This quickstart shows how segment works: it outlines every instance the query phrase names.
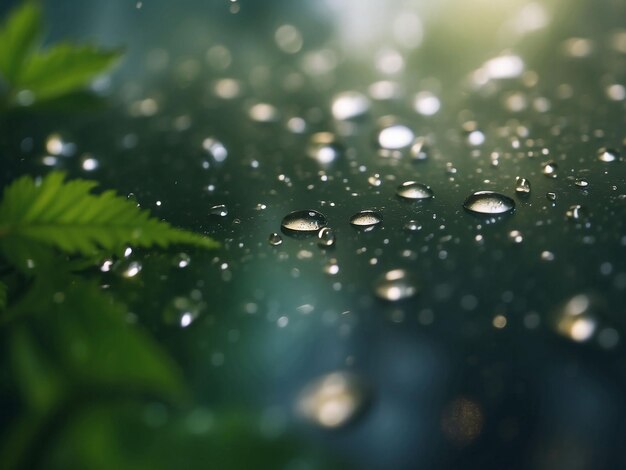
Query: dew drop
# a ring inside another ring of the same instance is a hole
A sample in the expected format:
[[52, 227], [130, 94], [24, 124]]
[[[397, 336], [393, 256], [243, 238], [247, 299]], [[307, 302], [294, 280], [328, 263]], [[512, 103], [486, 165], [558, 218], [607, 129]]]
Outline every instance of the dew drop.
[[576, 204], [571, 206], [567, 209], [566, 213], [566, 217], [571, 220], [580, 220], [586, 217], [586, 210], [583, 205]]
[[576, 178], [575, 182], [575, 186], [576, 186], [583, 189], [588, 187], [589, 186], [589, 182], [585, 179], [581, 178]]
[[515, 208], [515, 201], [509, 197], [499, 193], [491, 191], [477, 191], [470, 195], [465, 201], [463, 207], [470, 212], [478, 214], [486, 214], [490, 215], [506, 213], [513, 211]]
[[434, 196], [433, 191], [427, 185], [413, 181], [408, 181], [401, 184], [397, 189], [396, 194], [400, 197], [404, 199], [413, 200], [430, 199]]
[[283, 239], [282, 238], [279, 234], [274, 232], [270, 234], [268, 239], [268, 243], [273, 246], [278, 246], [282, 244], [283, 243]]
[[314, 210], [300, 210], [289, 213], [282, 220], [281, 225], [282, 229], [288, 233], [317, 233], [319, 230], [327, 225], [327, 218], [322, 214]]
[[394, 269], [383, 274], [375, 283], [375, 292], [376, 296], [382, 299], [390, 301], [398, 301], [412, 297], [417, 293], [418, 289], [417, 284], [410, 273], [403, 269]]
[[370, 210], [364, 210], [355, 214], [351, 217], [349, 222], [353, 226], [360, 228], [367, 228], [376, 226], [382, 222], [382, 214], [376, 211]]
[[556, 201], [557, 197], [556, 193], [552, 192], [547, 192], [546, 195], [546, 197], [548, 200], [553, 202]]
[[598, 160], [608, 163], [616, 161], [620, 159], [620, 154], [617, 150], [610, 148], [603, 147], [598, 150], [597, 155]]
[[334, 246], [336, 239], [335, 233], [332, 229], [328, 227], [324, 227], [319, 231], [317, 237], [318, 237], [317, 244], [322, 248], [328, 248]]
[[343, 148], [337, 141], [335, 135], [329, 132], [318, 132], [311, 136], [307, 149], [307, 155], [322, 164], [328, 164], [334, 161], [342, 152]]
[[542, 173], [546, 176], [552, 178], [556, 178], [557, 176], [558, 165], [553, 161], [549, 161], [544, 163], [542, 169]]
[[228, 214], [228, 210], [226, 206], [222, 204], [217, 205], [213, 206], [209, 209], [209, 214], [215, 216], [224, 217]]
[[525, 178], [521, 177], [516, 177], [516, 181], [515, 190], [517, 194], [522, 195], [526, 195], [530, 194], [531, 188], [530, 182]]

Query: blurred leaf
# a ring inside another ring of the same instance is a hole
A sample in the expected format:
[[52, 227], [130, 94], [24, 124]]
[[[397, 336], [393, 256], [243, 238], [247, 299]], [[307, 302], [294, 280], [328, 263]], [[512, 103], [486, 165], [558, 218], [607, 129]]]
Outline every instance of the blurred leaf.
[[[183, 386], [179, 372], [175, 364], [157, 344], [137, 326], [129, 325], [126, 320], [126, 309], [93, 284], [73, 277], [57, 279], [37, 279], [29, 293], [9, 311], [17, 318], [22, 318], [26, 333], [21, 333], [21, 340], [14, 343], [32, 359], [16, 368], [17, 375], [25, 373], [22, 369], [35, 371], [34, 363], [42, 370], [58, 369], [67, 382], [82, 387], [111, 389], [144, 393], [159, 393], [178, 398], [183, 394]], [[24, 376], [21, 383], [34, 383]], [[35, 403], [47, 402], [38, 398]], [[44, 364], [52, 364], [47, 369]]]
[[6, 309], [7, 301], [7, 286], [4, 282], [0, 281], [0, 311], [2, 311]]
[[92, 46], [76, 46], [68, 44], [58, 44], [43, 52], [33, 55], [25, 64], [17, 84], [19, 88], [26, 89], [34, 93], [36, 101], [41, 101], [61, 96], [66, 93], [86, 87], [93, 78], [109, 69], [121, 55], [121, 51], [102, 51]]
[[140, 209], [133, 203], [111, 191], [96, 195], [89, 193], [98, 183], [80, 179], [64, 182], [65, 175], [60, 172], [51, 172], [38, 185], [30, 175], [20, 178], [5, 189], [3, 200], [0, 204], [0, 246], [6, 258], [19, 266], [28, 265], [28, 259], [34, 255], [40, 245], [55, 247], [67, 253], [78, 253], [90, 257], [103, 248], [111, 251], [125, 244], [144, 247], [156, 245], [163, 247], [176, 243], [190, 244], [206, 248], [216, 247], [217, 243], [206, 237], [174, 228], [169, 224], [150, 217], [148, 212]]
[[9, 84], [14, 85], [18, 83], [24, 63], [36, 45], [36, 42], [41, 31], [41, 14], [40, 7], [34, 2], [24, 2], [24, 4], [14, 10], [0, 28], [0, 73], [6, 80]]

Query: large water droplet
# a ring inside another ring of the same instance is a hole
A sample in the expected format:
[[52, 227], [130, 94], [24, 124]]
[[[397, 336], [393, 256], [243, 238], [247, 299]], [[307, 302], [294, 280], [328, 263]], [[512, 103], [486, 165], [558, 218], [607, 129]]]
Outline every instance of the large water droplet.
[[413, 181], [407, 181], [398, 187], [396, 193], [400, 197], [406, 199], [413, 200], [424, 199], [428, 199], [433, 197], [433, 191], [427, 185]]
[[368, 98], [359, 92], [353, 91], [348, 91], [338, 94], [333, 98], [332, 109], [332, 113], [335, 119], [340, 120], [349, 120], [363, 115], [369, 110], [370, 102]]
[[334, 231], [328, 227], [323, 227], [318, 233], [318, 246], [325, 248], [331, 247], [335, 244], [336, 238]]
[[530, 194], [531, 188], [530, 182], [525, 178], [521, 177], [516, 177], [516, 184], [515, 189], [516, 193], [522, 195], [526, 195]]
[[620, 159], [620, 154], [617, 150], [610, 148], [603, 147], [598, 150], [597, 157], [599, 161], [606, 162], [613, 162]]
[[327, 225], [327, 218], [322, 214], [314, 210], [298, 210], [300, 211], [295, 211], [288, 214], [284, 217], [281, 223], [282, 229], [288, 233], [290, 232], [301, 233], [315, 233]]
[[375, 292], [376, 296], [382, 299], [390, 301], [397, 301], [409, 298], [415, 295], [418, 291], [417, 283], [409, 272], [403, 269], [394, 269], [383, 274], [375, 283]]
[[463, 206], [467, 210], [474, 213], [492, 215], [506, 213], [513, 211], [515, 207], [515, 201], [509, 197], [499, 193], [491, 191], [477, 191], [470, 195], [465, 201]]
[[350, 219], [350, 224], [356, 227], [365, 228], [372, 227], [382, 222], [382, 214], [376, 211], [370, 210], [363, 210], [353, 215]]
[[316, 379], [304, 388], [297, 402], [297, 408], [302, 415], [317, 425], [326, 428], [338, 428], [350, 423], [363, 409], [367, 399], [364, 387], [354, 374], [346, 372], [334, 372]]

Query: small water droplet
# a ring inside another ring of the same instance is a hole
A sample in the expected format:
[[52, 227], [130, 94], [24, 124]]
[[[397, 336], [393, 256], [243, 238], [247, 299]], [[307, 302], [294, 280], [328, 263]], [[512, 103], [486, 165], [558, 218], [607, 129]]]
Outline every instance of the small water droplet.
[[491, 191], [477, 191], [470, 195], [465, 201], [463, 207], [472, 213], [493, 215], [511, 212], [515, 209], [515, 201], [509, 197], [499, 193]]
[[554, 261], [555, 257], [554, 253], [550, 251], [546, 250], [545, 250], [541, 252], [540, 257], [542, 261]]
[[328, 164], [334, 161], [342, 152], [343, 148], [337, 141], [335, 135], [329, 132], [318, 132], [311, 136], [307, 149], [307, 155], [322, 164]]
[[422, 226], [416, 221], [414, 220], [410, 220], [404, 224], [403, 229], [408, 232], [416, 232], [422, 229]]
[[585, 179], [581, 178], [576, 178], [575, 183], [576, 186], [580, 188], [586, 188], [589, 186], [589, 182]]
[[519, 177], [516, 177], [516, 181], [515, 190], [517, 194], [522, 195], [526, 195], [530, 194], [531, 188], [530, 182], [525, 178], [521, 177], [517, 176]]
[[610, 163], [620, 159], [620, 154], [617, 150], [610, 148], [603, 147], [598, 150], [597, 157], [599, 161]]
[[336, 238], [335, 234], [332, 228], [327, 227], [323, 227], [318, 233], [318, 246], [325, 248], [330, 247], [335, 245]]
[[175, 257], [173, 262], [175, 266], [179, 267], [180, 268], [186, 268], [191, 262], [191, 258], [187, 253], [181, 252]]
[[228, 210], [226, 206], [222, 204], [217, 205], [213, 206], [209, 209], [209, 214], [215, 216], [224, 217], [228, 214]]
[[418, 291], [417, 283], [409, 272], [403, 269], [394, 269], [383, 274], [375, 283], [375, 292], [376, 296], [382, 299], [390, 301], [397, 301], [413, 297]]
[[[169, 305], [165, 309], [163, 313], [163, 319], [166, 324], [177, 326], [184, 328], [189, 326], [201, 315], [202, 311], [206, 308], [206, 304], [201, 299], [200, 295], [193, 295], [193, 292], [191, 297], [175, 297]], [[199, 294], [199, 291], [196, 291]]]
[[556, 193], [552, 192], [547, 192], [546, 194], [546, 198], [551, 201], [553, 202], [556, 201], [557, 197]]
[[270, 234], [268, 239], [268, 243], [273, 246], [278, 246], [282, 244], [283, 243], [283, 239], [282, 238], [279, 234], [274, 232]]
[[371, 186], [375, 187], [379, 187], [382, 185], [382, 181], [379, 174], [375, 174], [369, 177], [368, 178], [368, 182]]
[[557, 176], [558, 165], [553, 161], [549, 161], [544, 163], [543, 162], [542, 173], [548, 177], [552, 178], [556, 178]]
[[401, 184], [397, 189], [396, 194], [403, 199], [414, 200], [429, 199], [433, 197], [433, 191], [427, 185], [413, 181], [408, 181]]
[[282, 228], [288, 233], [317, 233], [319, 230], [327, 225], [327, 218], [322, 214], [314, 210], [299, 210], [287, 214], [283, 219], [281, 223]]
[[422, 137], [417, 137], [411, 147], [410, 152], [411, 158], [415, 161], [425, 161], [428, 157], [428, 150], [427, 146], [426, 139]]
[[585, 208], [581, 205], [577, 204], [573, 205], [572, 205], [567, 209], [566, 213], [566, 217], [571, 220], [580, 220], [586, 217], [587, 213]]
[[523, 242], [523, 236], [521, 232], [517, 230], [513, 230], [509, 232], [509, 239], [513, 242], [518, 244]]
[[364, 210], [355, 214], [351, 217], [349, 222], [353, 226], [360, 228], [367, 228], [376, 226], [382, 222], [382, 214], [376, 211], [370, 210]]

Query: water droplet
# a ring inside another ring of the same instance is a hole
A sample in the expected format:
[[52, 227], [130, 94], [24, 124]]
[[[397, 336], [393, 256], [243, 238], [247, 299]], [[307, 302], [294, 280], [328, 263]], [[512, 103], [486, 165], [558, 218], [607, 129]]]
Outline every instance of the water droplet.
[[264, 123], [276, 122], [280, 118], [280, 114], [276, 107], [270, 104], [266, 103], [257, 103], [249, 108], [249, 112], [248, 112], [250, 119], [257, 122]]
[[589, 186], [589, 182], [585, 179], [581, 178], [576, 178], [575, 183], [576, 186], [580, 188], [586, 188]]
[[301, 415], [317, 425], [326, 428], [341, 428], [353, 420], [363, 410], [366, 403], [366, 395], [364, 387], [355, 375], [347, 372], [334, 372], [323, 376], [313, 381], [304, 388], [297, 402], [297, 408]]
[[212, 215], [222, 217], [226, 216], [228, 214], [228, 210], [226, 206], [222, 204], [217, 205], [213, 206], [209, 209], [209, 214]]
[[279, 234], [274, 232], [275, 233], [271, 233], [268, 239], [268, 243], [273, 246], [278, 246], [282, 244], [283, 243], [283, 239], [282, 238]]
[[547, 176], [551, 178], [556, 178], [557, 176], [558, 165], [553, 161], [548, 161], [543, 164], [542, 173]]
[[369, 177], [368, 178], [368, 182], [371, 186], [375, 187], [379, 187], [382, 185], [382, 181], [379, 174], [375, 174]]
[[413, 181], [408, 181], [401, 184], [397, 189], [396, 194], [400, 197], [404, 199], [413, 200], [430, 199], [434, 196], [433, 191], [427, 185]]
[[295, 211], [288, 214], [284, 217], [281, 223], [282, 229], [288, 233], [292, 232], [299, 233], [317, 233], [319, 230], [327, 225], [327, 218], [322, 214], [314, 210], [298, 210], [300, 211]]
[[376, 296], [382, 299], [390, 301], [397, 301], [413, 297], [418, 291], [417, 284], [410, 273], [403, 269], [394, 269], [383, 274], [375, 283], [375, 292]]
[[382, 214], [376, 211], [370, 210], [364, 210], [355, 214], [351, 217], [349, 222], [353, 226], [361, 228], [367, 228], [375, 226], [382, 222]]
[[620, 154], [616, 149], [602, 147], [598, 150], [597, 157], [599, 161], [606, 162], [613, 162], [620, 159]]
[[179, 267], [180, 268], [186, 268], [191, 262], [191, 258], [187, 253], [181, 252], [175, 257], [173, 262], [175, 266]]
[[525, 178], [520, 177], [516, 177], [516, 181], [515, 190], [517, 194], [522, 195], [526, 195], [530, 194], [531, 188], [530, 182]]
[[555, 257], [554, 253], [550, 251], [545, 250], [541, 252], [540, 257], [542, 261], [554, 261]]
[[362, 116], [369, 110], [370, 102], [366, 96], [356, 91], [345, 91], [333, 97], [332, 110], [333, 117], [338, 120], [347, 120], [356, 118]]
[[[200, 315], [206, 307], [205, 302], [201, 301], [201, 296], [192, 294], [190, 297], [175, 297], [169, 305], [165, 309], [163, 313], [163, 319], [166, 324], [178, 326], [185, 328], [191, 325]], [[199, 291], [196, 291], [199, 295]]]
[[426, 139], [422, 137], [417, 137], [411, 147], [410, 152], [411, 158], [415, 161], [425, 161], [428, 157], [428, 151], [427, 146]]
[[222, 143], [214, 138], [210, 137], [203, 140], [202, 147], [211, 155], [215, 162], [222, 162], [226, 159], [228, 155], [228, 151]]
[[584, 342], [590, 339], [593, 335], [597, 328], [597, 321], [590, 311], [591, 299], [586, 295], [581, 294], [573, 297], [567, 302], [563, 306], [557, 314], [556, 325], [557, 332], [562, 335], [577, 342]]
[[552, 192], [547, 192], [546, 195], [547, 199], [553, 202], [556, 201], [557, 197], [556, 193]]
[[513, 242], [518, 244], [523, 242], [523, 236], [521, 232], [517, 230], [513, 230], [509, 232], [509, 239]]
[[342, 152], [343, 148], [337, 141], [335, 135], [329, 132], [318, 132], [311, 136], [307, 149], [307, 155], [322, 164], [328, 164], [334, 161]]
[[328, 227], [323, 227], [318, 233], [318, 246], [325, 248], [331, 247], [335, 244], [336, 238], [334, 231]]
[[415, 97], [413, 104], [415, 111], [422, 115], [429, 116], [436, 114], [440, 110], [441, 104], [439, 98], [435, 95], [427, 91], [418, 93]]
[[580, 220], [586, 217], [587, 213], [586, 209], [582, 205], [576, 204], [571, 206], [567, 209], [566, 213], [566, 217], [571, 220]]
[[411, 145], [415, 137], [413, 131], [405, 125], [398, 124], [394, 124], [383, 128], [378, 135], [378, 144], [382, 149], [396, 150], [405, 148]]
[[117, 268], [118, 271], [121, 271], [122, 276], [126, 278], [132, 278], [136, 276], [140, 273], [142, 269], [142, 263], [135, 261], [130, 262], [126, 261], [121, 263]]
[[465, 201], [463, 206], [467, 210], [474, 213], [491, 215], [512, 212], [515, 208], [515, 201], [509, 197], [499, 193], [490, 191], [477, 191], [470, 195]]
[[408, 232], [416, 232], [422, 229], [422, 226], [416, 221], [414, 220], [410, 220], [404, 224], [403, 229]]
[[338, 274], [340, 269], [338, 264], [337, 259], [333, 258], [324, 266], [324, 271], [327, 275], [332, 276]]

